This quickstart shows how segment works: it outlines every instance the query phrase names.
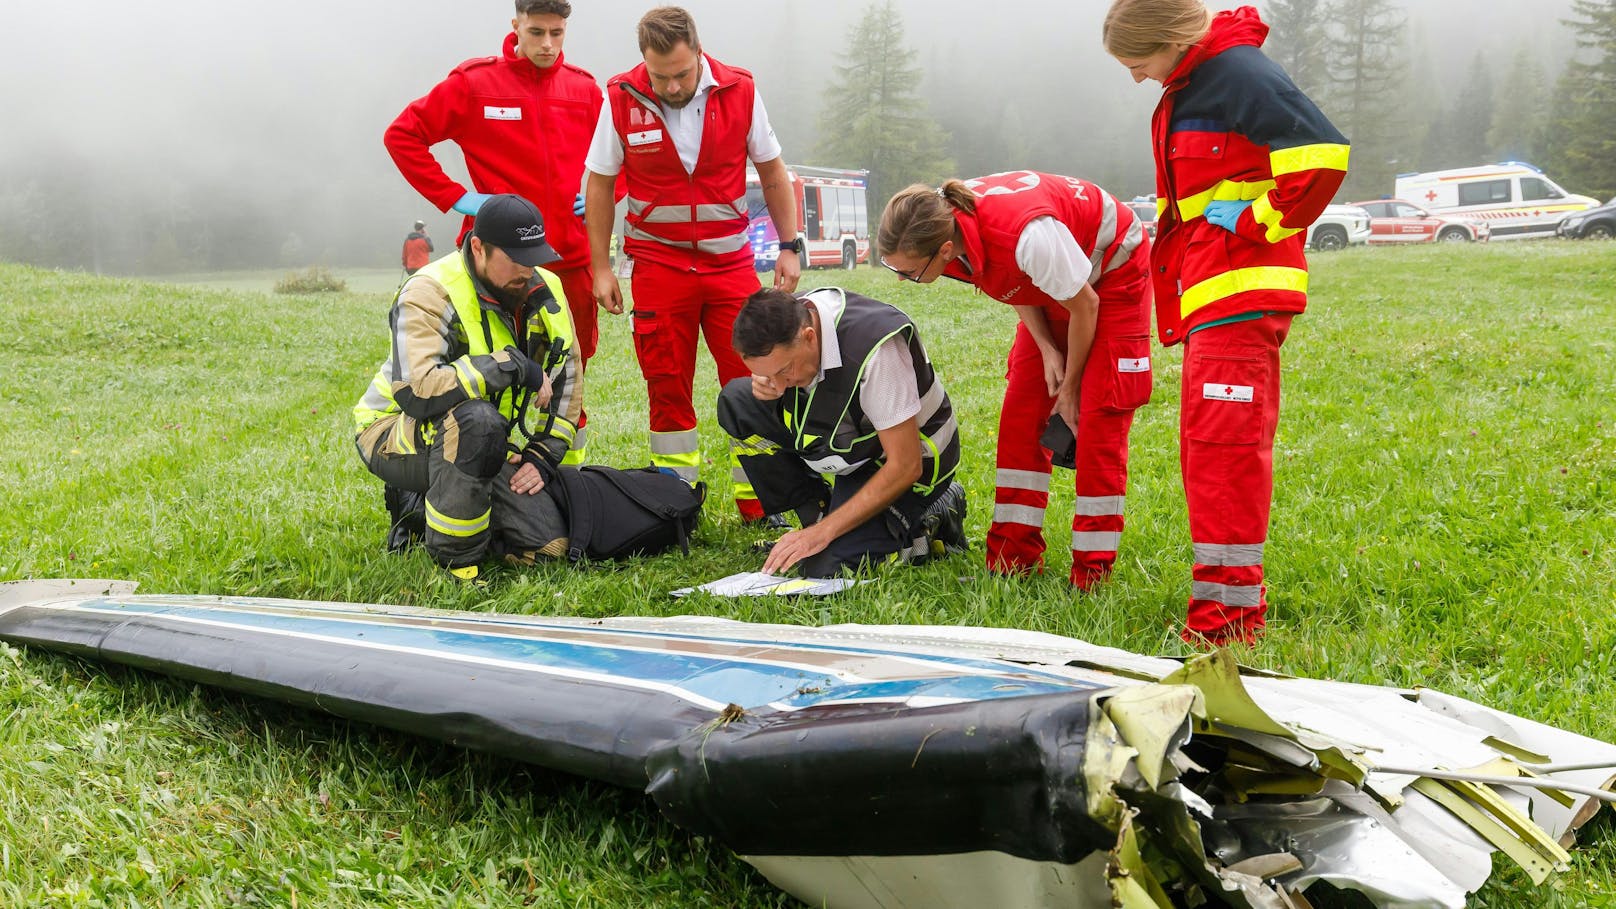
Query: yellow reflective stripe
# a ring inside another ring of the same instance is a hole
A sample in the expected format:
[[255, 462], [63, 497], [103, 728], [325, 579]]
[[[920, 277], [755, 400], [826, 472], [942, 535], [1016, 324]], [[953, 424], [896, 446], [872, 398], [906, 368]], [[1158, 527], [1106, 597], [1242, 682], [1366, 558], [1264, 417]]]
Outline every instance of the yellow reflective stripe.
[[1305, 293], [1308, 285], [1308, 272], [1304, 269], [1274, 266], [1265, 266], [1231, 270], [1191, 286], [1181, 297], [1181, 317], [1186, 318], [1197, 309], [1239, 293], [1260, 290], [1291, 291]]
[[1187, 221], [1203, 215], [1208, 203], [1215, 201], [1254, 201], [1276, 186], [1273, 180], [1246, 182], [1225, 180], [1202, 192], [1178, 200], [1177, 204], [1180, 220]]
[[412, 433], [408, 432], [406, 424], [410, 422], [404, 416], [400, 415], [391, 430], [395, 450], [404, 455], [413, 455], [417, 453], [413, 442]]
[[669, 453], [653, 452], [651, 458], [653, 464], [660, 467], [685, 468], [692, 470], [699, 470], [701, 459], [700, 451]]
[[1268, 243], [1277, 243], [1300, 232], [1300, 228], [1289, 228], [1280, 224], [1284, 214], [1273, 207], [1271, 201], [1272, 193], [1266, 193], [1253, 202], [1251, 211], [1257, 222], [1265, 227], [1265, 235]]
[[456, 537], [470, 537], [489, 530], [491, 509], [474, 518], [465, 520], [452, 518], [443, 514], [433, 507], [431, 503], [426, 502], [426, 523], [429, 528], [441, 534]]
[[1156, 210], [1156, 217], [1158, 221], [1162, 219], [1166, 212], [1168, 207], [1168, 200], [1164, 197], [1158, 197], [1155, 204]]
[[472, 367], [467, 359], [463, 357], [453, 361], [452, 366], [460, 382], [461, 387], [468, 397], [475, 399], [483, 399], [487, 398], [486, 385], [482, 376]]
[[1318, 169], [1336, 170], [1345, 172], [1348, 168], [1349, 146], [1344, 144], [1324, 144], [1320, 143], [1270, 151], [1270, 170], [1276, 176]]
[[780, 450], [781, 446], [774, 442], [760, 435], [754, 435], [746, 439], [742, 440], [731, 439], [731, 444], [737, 455], [744, 456], [770, 455]]

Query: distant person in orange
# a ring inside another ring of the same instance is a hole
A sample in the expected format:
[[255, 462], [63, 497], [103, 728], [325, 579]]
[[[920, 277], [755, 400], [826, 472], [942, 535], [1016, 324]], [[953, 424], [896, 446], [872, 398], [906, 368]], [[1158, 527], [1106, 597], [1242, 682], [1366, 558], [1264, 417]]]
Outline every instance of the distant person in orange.
[[401, 263], [407, 275], [413, 275], [430, 261], [434, 248], [431, 238], [427, 235], [425, 221], [416, 220], [413, 229], [406, 237], [401, 252]]

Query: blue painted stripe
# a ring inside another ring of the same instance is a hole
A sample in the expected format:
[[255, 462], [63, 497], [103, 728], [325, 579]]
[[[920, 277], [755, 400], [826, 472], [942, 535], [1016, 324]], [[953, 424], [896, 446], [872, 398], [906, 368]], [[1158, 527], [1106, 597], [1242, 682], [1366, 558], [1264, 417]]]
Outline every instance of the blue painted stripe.
[[[356, 646], [403, 648], [529, 665], [558, 673], [583, 673], [666, 685], [710, 701], [756, 707], [776, 701], [799, 707], [827, 701], [924, 697], [977, 700], [1055, 692], [1091, 690], [1099, 686], [1056, 677], [1046, 680], [1018, 679], [1002, 664], [993, 664], [994, 676], [969, 675], [873, 681], [841, 679], [822, 671], [763, 660], [662, 651], [639, 650], [616, 645], [547, 640], [432, 627], [387, 624], [370, 615], [353, 619], [245, 612], [171, 603], [156, 607], [109, 600], [87, 600], [81, 608], [110, 613], [206, 622], [242, 628], [349, 641]], [[950, 661], [905, 653], [908, 658], [947, 669]], [[581, 630], [576, 626], [566, 626], [569, 633]]]
[[[806, 652], [874, 656], [923, 662], [1002, 675], [1036, 676], [1063, 687], [1077, 685], [1086, 689], [1106, 686], [1076, 682], [1070, 677], [1031, 666], [989, 659], [882, 648], [733, 636], [711, 633], [683, 633], [661, 630], [645, 630], [609, 625], [595, 626], [548, 621], [538, 616], [489, 615], [459, 612], [417, 613], [364, 612], [344, 609], [338, 604], [233, 597], [224, 600], [218, 597], [153, 596], [134, 601], [106, 599], [99, 602], [134, 608], [153, 607], [153, 615], [162, 611], [155, 606], [227, 607], [226, 615], [240, 615], [242, 609], [260, 609], [268, 612], [315, 613], [307, 618], [325, 621], [359, 621], [387, 625], [408, 621], [448, 621], [525, 631], [544, 630], [573, 634], [592, 634], [639, 637], [650, 641], [667, 640], [792, 649]], [[737, 623], [736, 630], [746, 630], [747, 624]]]

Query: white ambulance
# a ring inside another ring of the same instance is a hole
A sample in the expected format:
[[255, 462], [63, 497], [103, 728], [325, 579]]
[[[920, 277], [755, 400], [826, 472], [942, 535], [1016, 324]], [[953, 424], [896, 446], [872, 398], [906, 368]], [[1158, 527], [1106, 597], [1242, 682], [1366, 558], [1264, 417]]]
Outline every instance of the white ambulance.
[[1597, 206], [1598, 200], [1568, 193], [1532, 165], [1511, 161], [1498, 164], [1423, 173], [1400, 174], [1396, 177], [1394, 197], [1409, 201], [1434, 213], [1459, 215], [1488, 223], [1493, 240], [1553, 235], [1560, 220], [1570, 213]]

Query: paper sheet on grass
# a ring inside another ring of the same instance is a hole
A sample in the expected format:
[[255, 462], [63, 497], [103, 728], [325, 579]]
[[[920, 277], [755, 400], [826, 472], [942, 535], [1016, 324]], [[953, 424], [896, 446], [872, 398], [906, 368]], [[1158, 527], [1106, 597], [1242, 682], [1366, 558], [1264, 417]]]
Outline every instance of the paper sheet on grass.
[[866, 581], [849, 578], [801, 578], [782, 576], [761, 572], [744, 572], [725, 577], [699, 586], [676, 589], [670, 593], [675, 597], [682, 597], [698, 591], [717, 596], [731, 597], [779, 595], [803, 595], [822, 596], [839, 592]]

